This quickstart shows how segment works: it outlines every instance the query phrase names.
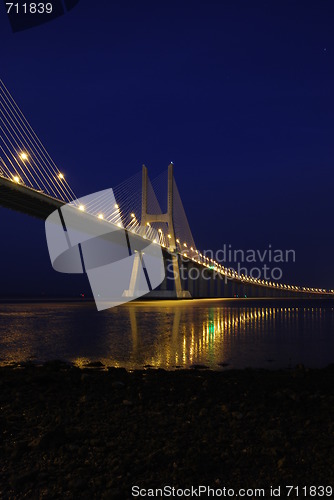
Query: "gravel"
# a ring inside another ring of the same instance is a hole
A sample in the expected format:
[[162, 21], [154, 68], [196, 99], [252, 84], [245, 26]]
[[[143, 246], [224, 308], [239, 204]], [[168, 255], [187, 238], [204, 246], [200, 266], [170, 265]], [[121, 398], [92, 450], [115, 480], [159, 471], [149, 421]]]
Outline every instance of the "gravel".
[[81, 369], [58, 361], [39, 366], [24, 363], [0, 368], [0, 498], [69, 498], [78, 499], [131, 498], [131, 487], [136, 484], [142, 488], [161, 488], [165, 485], [185, 488], [202, 484], [217, 488], [264, 488], [269, 490], [270, 485], [334, 485], [334, 366], [319, 370], [309, 370], [300, 365], [291, 371], [243, 370], [227, 370], [216, 373], [199, 366], [189, 370], [165, 371], [161, 369], [127, 371], [121, 368], [108, 368], [96, 363]]

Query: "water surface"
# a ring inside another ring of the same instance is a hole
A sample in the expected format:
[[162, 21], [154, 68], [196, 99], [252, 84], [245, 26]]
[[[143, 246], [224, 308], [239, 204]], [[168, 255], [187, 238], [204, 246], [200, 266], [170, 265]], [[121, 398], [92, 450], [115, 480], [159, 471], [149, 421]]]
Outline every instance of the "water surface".
[[287, 308], [283, 302], [274, 306], [264, 303], [252, 305], [246, 301], [238, 303], [221, 300], [194, 300], [190, 301], [165, 301], [128, 304], [97, 313], [94, 303], [21, 303], [0, 305], [0, 363], [5, 364], [16, 361], [29, 360], [40, 362], [56, 359], [61, 359], [82, 365], [87, 362], [99, 360], [108, 366], [122, 366], [129, 369], [142, 368], [148, 365], [170, 369], [201, 364], [214, 369], [241, 368], [247, 367], [286, 368], [302, 363], [310, 367], [322, 367], [334, 362], [334, 308], [329, 306], [314, 306], [296, 305]]

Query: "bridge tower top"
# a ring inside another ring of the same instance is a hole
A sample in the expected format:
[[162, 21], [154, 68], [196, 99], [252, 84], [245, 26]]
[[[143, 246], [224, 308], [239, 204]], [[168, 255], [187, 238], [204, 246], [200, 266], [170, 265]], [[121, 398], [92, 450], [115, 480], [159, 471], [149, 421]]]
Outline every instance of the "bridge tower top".
[[144, 229], [148, 223], [155, 222], [163, 222], [168, 224], [169, 235], [168, 236], [169, 248], [173, 253], [176, 249], [176, 245], [174, 224], [173, 217], [173, 201], [174, 167], [173, 163], [170, 163], [168, 167], [168, 180], [167, 203], [167, 212], [162, 214], [152, 214], [147, 212], [147, 192], [148, 178], [147, 167], [143, 164], [142, 171], [142, 200], [141, 221], [141, 225]]

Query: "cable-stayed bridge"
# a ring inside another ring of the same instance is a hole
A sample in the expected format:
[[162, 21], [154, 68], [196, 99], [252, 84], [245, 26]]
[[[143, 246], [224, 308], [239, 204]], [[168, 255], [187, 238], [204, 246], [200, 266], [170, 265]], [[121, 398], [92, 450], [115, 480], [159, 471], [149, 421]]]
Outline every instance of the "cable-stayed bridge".
[[168, 170], [152, 181], [148, 177], [147, 167], [143, 166], [142, 171], [121, 184], [113, 188], [114, 198], [110, 199], [109, 190], [103, 191], [88, 204], [84, 205], [78, 200], [64, 175], [57, 167], [4, 84], [0, 80], [0, 205], [44, 220], [53, 212], [68, 203], [82, 213], [82, 217], [95, 217], [102, 223], [121, 227], [141, 240], [149, 240], [162, 248], [166, 272], [166, 278], [158, 288], [150, 292], [148, 296], [160, 298], [193, 298], [220, 297], [259, 298], [263, 297], [334, 298], [334, 290], [328, 290], [288, 284], [256, 278], [245, 274], [240, 274], [209, 257], [196, 248], [173, 173], [173, 164], [169, 165]]

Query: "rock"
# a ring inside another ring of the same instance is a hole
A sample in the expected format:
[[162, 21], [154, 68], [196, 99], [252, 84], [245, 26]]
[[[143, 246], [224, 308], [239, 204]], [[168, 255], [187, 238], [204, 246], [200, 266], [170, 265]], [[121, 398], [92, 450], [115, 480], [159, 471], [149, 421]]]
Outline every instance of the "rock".
[[36, 438], [30, 442], [29, 447], [33, 448], [46, 449], [52, 447], [58, 447], [65, 443], [66, 443], [66, 433], [65, 429], [63, 425], [58, 425], [53, 429], [49, 430], [40, 436]]
[[133, 405], [132, 401], [130, 401], [125, 399], [122, 401], [123, 405], [127, 406], [131, 406]]
[[243, 418], [243, 413], [237, 411], [233, 411], [232, 414], [232, 415], [235, 419], [240, 420]]
[[12, 476], [11, 481], [10, 481], [13, 486], [18, 487], [22, 486], [25, 483], [34, 481], [38, 475], [38, 470], [36, 469], [32, 469], [34, 470], [29, 470], [19, 474], [15, 475]]
[[72, 490], [75, 489], [73, 490], [81, 491], [86, 488], [87, 482], [88, 481], [84, 478], [75, 478], [69, 482], [69, 485]]
[[107, 500], [112, 499], [117, 500], [121, 500], [125, 498], [126, 498], [121, 489], [117, 488], [111, 488], [107, 490], [102, 494], [102, 498]]
[[334, 444], [333, 406], [334, 402], [334, 370], [313, 370], [294, 376], [290, 371], [244, 370], [190, 370], [172, 371], [144, 370], [131, 373], [116, 368], [108, 370], [50, 369], [30, 365], [22, 368], [0, 368], [1, 405], [0, 422], [1, 498], [76, 498], [84, 500], [94, 498], [129, 498], [131, 485], [137, 484], [144, 488], [171, 484], [178, 486], [193, 484], [224, 485], [227, 481], [237, 487], [254, 487], [259, 484], [303, 484], [306, 476], [308, 484], [334, 484], [334, 470], [331, 460]]
[[121, 389], [125, 387], [125, 383], [120, 381], [116, 381], [112, 382], [112, 387], [116, 389]]
[[102, 362], [98, 361], [93, 361], [86, 363], [84, 366], [88, 368], [104, 368], [105, 365]]

